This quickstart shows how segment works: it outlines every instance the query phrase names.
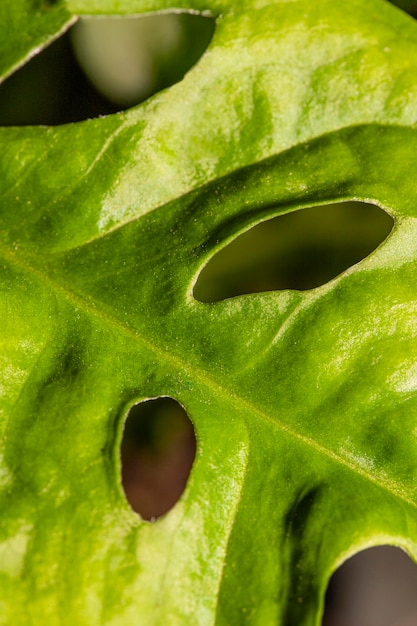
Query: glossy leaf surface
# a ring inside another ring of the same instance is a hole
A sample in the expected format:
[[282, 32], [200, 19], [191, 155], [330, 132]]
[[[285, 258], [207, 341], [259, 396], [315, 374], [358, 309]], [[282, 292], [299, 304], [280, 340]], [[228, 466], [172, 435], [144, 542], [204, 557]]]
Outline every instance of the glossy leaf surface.
[[[343, 559], [366, 546], [392, 542], [417, 557], [416, 363], [417, 193], [413, 171], [417, 144], [417, 26], [413, 19], [382, 0], [312, 1], [216, 0], [70, 0], [66, 3], [5, 0], [0, 10], [5, 74], [48, 37], [52, 40], [80, 13], [138, 13], [176, 8], [208, 12], [218, 17], [216, 30], [206, 54], [181, 82], [127, 112], [64, 127], [0, 128], [1, 423], [0, 624], [178, 625], [318, 626], [326, 587], [333, 570]], [[392, 235], [371, 255], [324, 286], [305, 292], [281, 291], [243, 296], [208, 305], [193, 298], [193, 287], [204, 264], [223, 246], [256, 223], [281, 213], [347, 200], [371, 201], [395, 217]], [[124, 418], [134, 402], [160, 396], [171, 396], [185, 408], [197, 431], [197, 456], [186, 491], [173, 510], [153, 524], [141, 521], [128, 507], [121, 488], [119, 450]]]

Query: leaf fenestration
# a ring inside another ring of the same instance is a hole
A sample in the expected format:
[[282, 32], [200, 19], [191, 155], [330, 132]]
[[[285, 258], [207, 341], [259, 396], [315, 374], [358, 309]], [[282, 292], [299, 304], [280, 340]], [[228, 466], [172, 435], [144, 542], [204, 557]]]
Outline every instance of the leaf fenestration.
[[[417, 195], [412, 169], [417, 148], [416, 22], [384, 0], [350, 0], [342, 6], [331, 1], [179, 0], [175, 9], [205, 11], [217, 17], [217, 27], [207, 53], [183, 80], [131, 111], [61, 127], [0, 128], [0, 177], [1, 445], [0, 468], [0, 624], [49, 624], [211, 626], [317, 625], [329, 578], [340, 562], [366, 547], [393, 542], [417, 559], [416, 350]], [[394, 217], [393, 231], [371, 256], [330, 282], [314, 290], [259, 293], [210, 304], [196, 301], [192, 290], [203, 267], [223, 244], [256, 223], [284, 212], [350, 200], [373, 203]], [[128, 507], [120, 483], [120, 418], [133, 398], [173, 397], [184, 407], [198, 433], [198, 452], [183, 497], [156, 525], [144, 522]], [[0, 11], [3, 48], [1, 70], [4, 76], [73, 22], [76, 14], [144, 13], [174, 8], [166, 0], [69, 0], [44, 10], [27, 0], [5, 0]]]
[[194, 287], [193, 296], [201, 302], [215, 302], [231, 297], [250, 293], [283, 289], [294, 289], [305, 290], [319, 287], [364, 259], [376, 249], [390, 233], [393, 223], [389, 215], [374, 205], [351, 202], [340, 204], [315, 207], [284, 214], [256, 225], [238, 237], [213, 257], [203, 269]]
[[125, 422], [121, 444], [121, 469], [122, 485], [128, 501], [134, 511], [144, 519], [153, 521], [169, 511], [176, 503], [184, 491], [196, 453], [196, 440], [193, 427], [184, 409], [171, 398], [162, 397], [149, 400], [136, 404], [130, 409]]

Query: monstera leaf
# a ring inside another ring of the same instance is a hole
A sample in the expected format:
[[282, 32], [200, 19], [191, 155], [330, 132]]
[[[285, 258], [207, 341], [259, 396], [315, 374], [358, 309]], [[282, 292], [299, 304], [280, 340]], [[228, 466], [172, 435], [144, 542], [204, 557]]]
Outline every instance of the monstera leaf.
[[[0, 128], [1, 309], [0, 624], [170, 625], [318, 625], [330, 574], [346, 558], [366, 546], [388, 543], [402, 547], [417, 559], [417, 362], [417, 194], [414, 171], [417, 142], [417, 26], [412, 18], [383, 0], [291, 0], [66, 0], [3, 0], [0, 10], [1, 71], [5, 77], [84, 14], [132, 14], [171, 9], [211, 13], [216, 19], [216, 31], [207, 52], [181, 82], [127, 112], [59, 127]], [[243, 296], [211, 304], [197, 302], [192, 290], [204, 265], [233, 238], [266, 218], [316, 205], [354, 199], [374, 203], [394, 217], [393, 232], [373, 254], [322, 287], [303, 292], [289, 290]], [[125, 416], [135, 401], [168, 395], [183, 405], [195, 426], [198, 444], [196, 460], [184, 496], [169, 513], [152, 524], [142, 520], [128, 506], [121, 486], [119, 450]]]

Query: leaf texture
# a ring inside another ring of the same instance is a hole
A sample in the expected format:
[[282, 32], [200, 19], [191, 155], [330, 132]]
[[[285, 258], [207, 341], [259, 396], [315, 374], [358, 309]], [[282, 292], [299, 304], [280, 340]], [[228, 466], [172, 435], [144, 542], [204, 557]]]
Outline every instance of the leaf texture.
[[[0, 185], [1, 431], [0, 624], [199, 626], [318, 626], [329, 576], [343, 560], [364, 547], [386, 543], [397, 544], [417, 559], [417, 366], [417, 220], [417, 192], [413, 171], [417, 142], [417, 26], [414, 20], [383, 0], [262, 1], [72, 0], [64, 3], [4, 0], [0, 15], [3, 45], [0, 64], [5, 76], [41, 45], [56, 38], [80, 14], [134, 14], [172, 9], [204, 11], [216, 16], [216, 31], [207, 53], [181, 82], [127, 112], [61, 127], [0, 128]], [[289, 290], [243, 296], [212, 304], [197, 303], [192, 289], [202, 268], [217, 251], [249, 227], [273, 216], [316, 205], [347, 200], [372, 201], [395, 218], [392, 234], [373, 254], [322, 287], [304, 292]], [[120, 483], [119, 446], [127, 410], [137, 400], [169, 395], [184, 405], [197, 430], [197, 457], [185, 493], [172, 511], [152, 524], [143, 521], [127, 506]]]

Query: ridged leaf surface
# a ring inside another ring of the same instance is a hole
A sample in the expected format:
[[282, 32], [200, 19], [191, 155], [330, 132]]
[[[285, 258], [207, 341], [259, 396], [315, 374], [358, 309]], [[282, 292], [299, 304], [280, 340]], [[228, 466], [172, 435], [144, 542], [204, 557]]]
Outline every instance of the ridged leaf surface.
[[[181, 82], [127, 112], [60, 127], [0, 128], [0, 385], [1, 395], [0, 430], [0, 624], [119, 626], [319, 626], [328, 578], [340, 562], [363, 547], [385, 543], [401, 546], [417, 559], [417, 190], [414, 173], [417, 150], [417, 25], [413, 19], [383, 0], [177, 0], [70, 0], [66, 2], [3, 0], [0, 10], [1, 68], [5, 75], [84, 14], [136, 14], [169, 9], [204, 11], [216, 17], [216, 31], [207, 52]], [[193, 286], [207, 261], [241, 232], [270, 217], [316, 205], [356, 199], [376, 204], [395, 218], [392, 233], [374, 253], [324, 286], [303, 292], [289, 290], [243, 296], [203, 305], [193, 297]], [[130, 510], [121, 487], [119, 449], [125, 415], [134, 401], [170, 395], [184, 406], [197, 431], [197, 456], [184, 496], [167, 515], [150, 525]]]

